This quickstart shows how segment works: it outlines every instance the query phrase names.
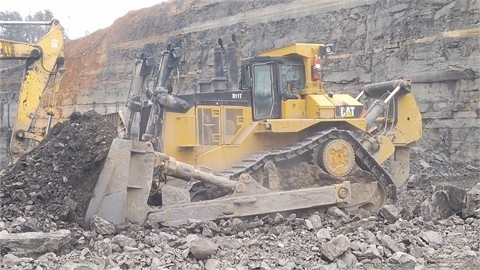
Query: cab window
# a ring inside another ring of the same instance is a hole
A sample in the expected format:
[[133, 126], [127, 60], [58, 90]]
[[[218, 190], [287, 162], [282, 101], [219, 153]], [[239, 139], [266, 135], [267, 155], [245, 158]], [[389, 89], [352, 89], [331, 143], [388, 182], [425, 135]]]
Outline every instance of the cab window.
[[241, 68], [241, 76], [240, 85], [241, 89], [250, 89], [251, 87], [251, 79], [250, 70], [248, 65], [243, 65]]
[[294, 65], [282, 64], [281, 67], [281, 86], [283, 92], [287, 91], [291, 91], [295, 93], [299, 93], [305, 86], [305, 70], [303, 65]]

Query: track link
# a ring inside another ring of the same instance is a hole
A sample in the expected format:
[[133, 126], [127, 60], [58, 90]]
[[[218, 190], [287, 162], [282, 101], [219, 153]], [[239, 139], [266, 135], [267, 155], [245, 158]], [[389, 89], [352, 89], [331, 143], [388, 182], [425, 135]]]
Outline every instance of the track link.
[[277, 150], [261, 152], [251, 156], [229, 170], [220, 173], [220, 175], [231, 179], [237, 179], [242, 174], [250, 174], [262, 168], [268, 161], [277, 162], [288, 160], [300, 156], [330, 140], [335, 139], [342, 139], [348, 142], [353, 147], [355, 154], [355, 159], [360, 168], [371, 173], [375, 176], [377, 181], [384, 190], [388, 199], [395, 201], [397, 197], [396, 187], [391, 177], [350, 132], [345, 130], [331, 129], [326, 131], [318, 132], [295, 143]]

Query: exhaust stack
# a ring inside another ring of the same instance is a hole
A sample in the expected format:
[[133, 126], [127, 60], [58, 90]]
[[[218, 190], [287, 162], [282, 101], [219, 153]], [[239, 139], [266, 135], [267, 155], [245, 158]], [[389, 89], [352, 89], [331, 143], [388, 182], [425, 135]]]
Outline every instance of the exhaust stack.
[[236, 90], [238, 87], [238, 72], [237, 59], [236, 48], [236, 44], [232, 42], [227, 45], [227, 61], [228, 77], [229, 89], [232, 90]]
[[214, 77], [222, 77], [224, 76], [223, 69], [223, 48], [219, 46], [216, 46], [214, 49], [214, 63], [215, 73]]
[[220, 46], [215, 47], [214, 52], [214, 57], [215, 75], [216, 76], [211, 79], [211, 83], [213, 90], [213, 91], [217, 92], [218, 91], [226, 91], [227, 89], [227, 79], [224, 75], [223, 68], [223, 47], [221, 43]]

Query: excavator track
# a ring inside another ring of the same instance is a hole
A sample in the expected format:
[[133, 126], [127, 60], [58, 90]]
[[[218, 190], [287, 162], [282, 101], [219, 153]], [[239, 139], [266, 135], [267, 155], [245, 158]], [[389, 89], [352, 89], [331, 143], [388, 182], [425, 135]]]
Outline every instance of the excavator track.
[[361, 169], [373, 174], [377, 182], [383, 189], [387, 198], [392, 201], [397, 199], [396, 187], [391, 177], [383, 168], [369, 153], [351, 133], [352, 132], [345, 130], [331, 129], [329, 130], [317, 132], [299, 141], [292, 145], [287, 146], [277, 150], [261, 152], [251, 156], [232, 168], [219, 174], [221, 176], [232, 179], [238, 179], [243, 174], [251, 174], [263, 168], [267, 162], [279, 162], [288, 160], [303, 155], [321, 145], [333, 139], [342, 139], [346, 141], [353, 147], [355, 155], [356, 162]]

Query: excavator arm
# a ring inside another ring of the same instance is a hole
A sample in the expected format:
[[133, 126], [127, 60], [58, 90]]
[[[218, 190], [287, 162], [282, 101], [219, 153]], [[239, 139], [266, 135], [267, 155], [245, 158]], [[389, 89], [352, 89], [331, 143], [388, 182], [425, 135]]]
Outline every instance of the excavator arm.
[[48, 31], [36, 44], [0, 39], [0, 59], [10, 60], [15, 59], [26, 61], [26, 67], [20, 91], [18, 97], [18, 104], [17, 111], [13, 127], [10, 148], [11, 160], [14, 162], [24, 154], [34, 148], [38, 143], [48, 132], [53, 116], [55, 113], [54, 95], [58, 90], [58, 82], [63, 69], [64, 53], [64, 34], [63, 29], [58, 20], [53, 20], [50, 22], [0, 22], [0, 25], [45, 25], [50, 26]]
[[35, 59], [41, 56], [41, 48], [38, 46], [33, 44], [16, 42], [2, 39], [0, 39], [0, 46], [1, 44], [0, 53], [0, 58], [9, 60], [10, 59], [14, 60]]

